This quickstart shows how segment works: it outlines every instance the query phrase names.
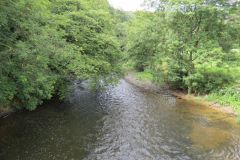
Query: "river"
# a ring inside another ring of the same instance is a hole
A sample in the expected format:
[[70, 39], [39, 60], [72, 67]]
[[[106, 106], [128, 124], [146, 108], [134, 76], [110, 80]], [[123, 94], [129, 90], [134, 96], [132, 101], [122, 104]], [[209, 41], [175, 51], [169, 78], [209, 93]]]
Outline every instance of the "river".
[[196, 160], [235, 160], [240, 159], [240, 126], [235, 122], [235, 118], [206, 107], [190, 102], [176, 98], [168, 94], [160, 94], [144, 91], [130, 84], [123, 80], [116, 86], [109, 86], [106, 90], [99, 92], [92, 92], [79, 84], [75, 84], [73, 90], [64, 103], [53, 100], [45, 104], [35, 111], [31, 112], [18, 112], [0, 120], [0, 159], [5, 160], [111, 160]]

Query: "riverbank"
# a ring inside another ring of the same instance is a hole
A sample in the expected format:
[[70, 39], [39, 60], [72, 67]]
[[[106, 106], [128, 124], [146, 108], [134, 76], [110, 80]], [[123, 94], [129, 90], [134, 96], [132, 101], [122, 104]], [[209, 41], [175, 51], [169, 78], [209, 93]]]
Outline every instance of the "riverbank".
[[238, 115], [237, 111], [234, 110], [234, 107], [225, 105], [221, 105], [220, 103], [215, 101], [210, 101], [206, 99], [208, 98], [193, 95], [189, 95], [186, 93], [179, 91], [173, 90], [169, 90], [169, 88], [167, 87], [159, 87], [158, 85], [154, 84], [152, 79], [150, 78], [139, 78], [137, 74], [133, 72], [131, 72], [125, 76], [125, 80], [129, 83], [134, 85], [142, 89], [149, 91], [158, 93], [167, 92], [180, 99], [183, 99], [188, 101], [192, 101], [195, 103], [209, 107], [213, 109], [224, 113], [229, 114], [236, 116]]
[[2, 118], [6, 117], [10, 114], [14, 112], [14, 110], [9, 107], [4, 108], [6, 107], [0, 107], [0, 118]]

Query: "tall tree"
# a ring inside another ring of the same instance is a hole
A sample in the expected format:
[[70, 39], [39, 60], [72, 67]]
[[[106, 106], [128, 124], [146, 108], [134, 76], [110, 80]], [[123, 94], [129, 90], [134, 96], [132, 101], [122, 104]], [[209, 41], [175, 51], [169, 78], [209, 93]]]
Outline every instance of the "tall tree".
[[50, 99], [53, 95], [57, 94], [62, 97], [66, 93], [67, 85], [74, 79], [104, 78], [114, 73], [118, 73], [118, 64], [120, 52], [118, 41], [114, 32], [113, 17], [110, 12], [110, 8], [107, 0], [96, 1], [78, 0], [41, 0], [37, 1], [31, 0], [2, 0], [0, 3], [0, 18], [1, 22], [0, 29], [0, 64], [0, 85], [1, 89], [0, 94], [0, 106], [11, 106], [17, 108], [24, 108], [33, 110], [46, 99]]

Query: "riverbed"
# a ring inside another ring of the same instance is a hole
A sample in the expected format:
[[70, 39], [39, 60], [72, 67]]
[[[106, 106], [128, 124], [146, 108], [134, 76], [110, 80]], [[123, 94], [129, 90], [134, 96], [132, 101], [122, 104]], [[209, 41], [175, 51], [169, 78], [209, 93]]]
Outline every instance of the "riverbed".
[[108, 87], [104, 90], [97, 92], [90, 90], [78, 83], [74, 84], [73, 89], [64, 102], [53, 100], [43, 105], [35, 111], [31, 112], [18, 112], [0, 120], [0, 159], [5, 160], [101, 160], [189, 160], [193, 159], [200, 160], [236, 160], [240, 159], [240, 126], [231, 115], [225, 114], [204, 106], [176, 98], [169, 94], [149, 92], [136, 87], [121, 79], [118, 85]]

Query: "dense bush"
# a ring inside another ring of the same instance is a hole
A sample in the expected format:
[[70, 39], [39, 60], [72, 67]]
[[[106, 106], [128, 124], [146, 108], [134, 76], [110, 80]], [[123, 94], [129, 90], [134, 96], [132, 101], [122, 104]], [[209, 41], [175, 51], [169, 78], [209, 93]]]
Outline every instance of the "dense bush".
[[195, 71], [197, 72], [193, 74], [184, 79], [186, 82], [187, 84], [188, 82], [187, 81], [191, 81], [192, 83], [192, 91], [195, 93], [199, 93], [203, 94], [204, 93], [208, 93], [214, 90], [220, 89], [228, 86], [235, 83], [236, 82], [236, 78], [238, 78], [232, 70], [227, 68], [213, 67], [203, 67], [205, 68], [200, 68]]
[[107, 0], [94, 1], [82, 0], [41, 0], [37, 1], [33, 0], [1, 0], [0, 3], [0, 61], [0, 106], [11, 106], [19, 109], [24, 108], [29, 110], [33, 110], [46, 99], [50, 99], [55, 93], [62, 97], [66, 92], [68, 83], [77, 78], [81, 79], [106, 77], [108, 75], [117, 71], [120, 52], [118, 42], [115, 36], [114, 29], [113, 18]]

